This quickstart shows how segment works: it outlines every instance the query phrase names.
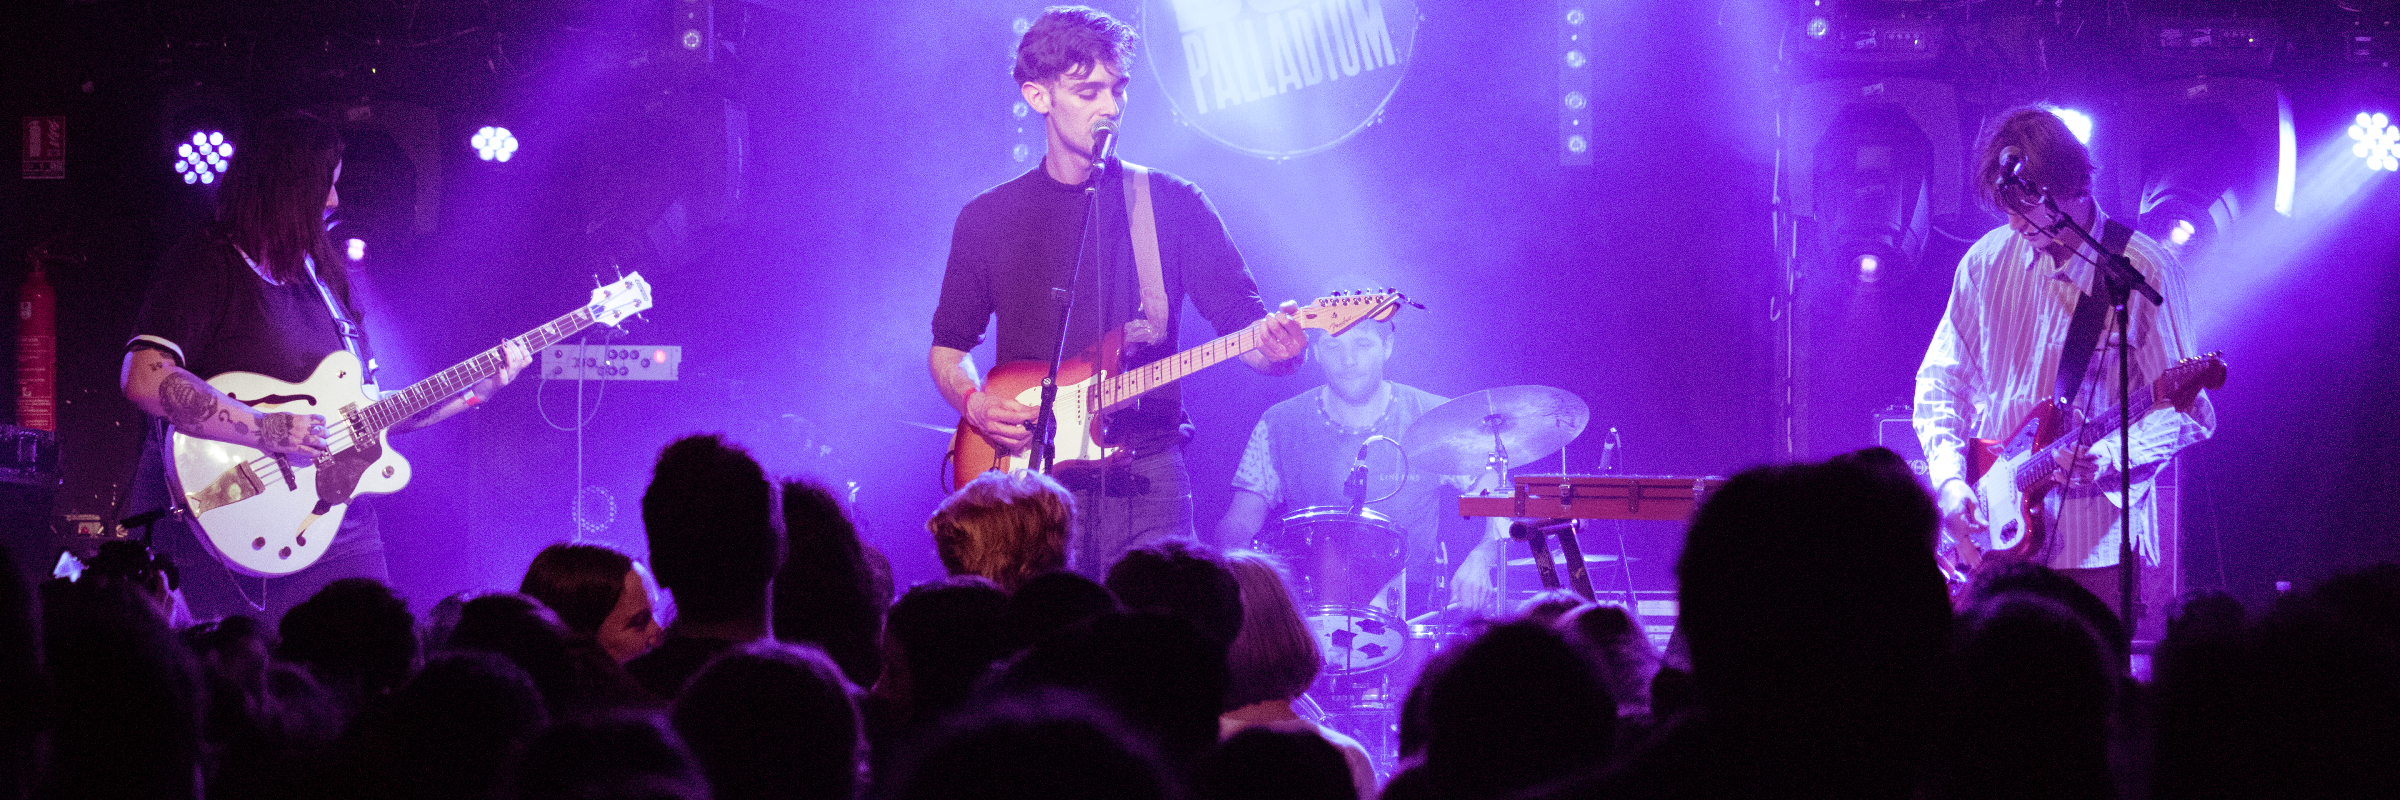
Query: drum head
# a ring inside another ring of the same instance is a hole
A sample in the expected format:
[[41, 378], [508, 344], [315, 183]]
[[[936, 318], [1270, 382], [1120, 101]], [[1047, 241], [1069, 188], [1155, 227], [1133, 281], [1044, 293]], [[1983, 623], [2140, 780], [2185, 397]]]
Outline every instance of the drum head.
[[1404, 539], [1399, 529], [1381, 514], [1369, 508], [1352, 515], [1347, 507], [1318, 506], [1300, 509], [1282, 517], [1275, 529], [1260, 534], [1254, 546], [1280, 557], [1293, 569], [1298, 598], [1302, 603], [1365, 607], [1379, 590], [1401, 571]]
[[1408, 627], [1398, 617], [1376, 608], [1360, 605], [1318, 605], [1307, 610], [1304, 620], [1322, 654], [1324, 672], [1334, 675], [1354, 675], [1382, 670], [1400, 659], [1408, 640]]

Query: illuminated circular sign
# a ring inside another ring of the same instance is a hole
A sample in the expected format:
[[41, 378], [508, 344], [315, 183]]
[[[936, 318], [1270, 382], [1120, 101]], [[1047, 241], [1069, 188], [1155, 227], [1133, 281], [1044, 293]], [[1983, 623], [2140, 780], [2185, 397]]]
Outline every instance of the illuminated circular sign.
[[1142, 33], [1151, 71], [1182, 123], [1235, 150], [1268, 158], [1287, 158], [1329, 149], [1375, 121], [1400, 84], [1412, 55], [1419, 14], [1415, 0], [1144, 0]]

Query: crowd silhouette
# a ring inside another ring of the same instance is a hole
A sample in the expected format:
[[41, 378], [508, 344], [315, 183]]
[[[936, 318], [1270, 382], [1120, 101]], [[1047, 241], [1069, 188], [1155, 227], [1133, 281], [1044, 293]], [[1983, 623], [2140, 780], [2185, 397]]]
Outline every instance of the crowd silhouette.
[[664, 447], [642, 506], [650, 562], [601, 545], [558, 544], [540, 552], [518, 587], [439, 599], [420, 619], [388, 585], [366, 578], [335, 581], [276, 621], [237, 616], [175, 627], [173, 578], [140, 558], [100, 559], [80, 576], [27, 584], [13, 565], [0, 567], [0, 798], [758, 799], [971, 798], [1399, 799], [1816, 797], [1969, 800], [1984, 798], [2389, 798], [2400, 784], [2400, 566], [2384, 565], [2302, 586], [2254, 612], [2221, 592], [2194, 592], [2172, 609], [2147, 682], [2130, 677], [2121, 621], [2078, 583], [2036, 565], [1985, 569], [1955, 602], [1931, 561], [1936, 509], [1903, 462], [1883, 449], [1741, 472], [1709, 497], [1692, 520], [1676, 569], [1681, 610], [1674, 642], [1662, 653], [1626, 608], [1567, 595], [1540, 595], [1434, 653], [1407, 689], [1396, 732], [1399, 766], [1380, 776], [1361, 744], [1310, 711], [1322, 656], [1273, 557], [1175, 538], [1133, 550], [1092, 579], [1066, 570], [1073, 499], [1041, 475], [985, 475], [930, 513], [925, 540], [953, 574], [895, 593], [884, 556], [861, 540], [839, 497], [816, 483], [774, 483], [740, 445], [703, 434]]

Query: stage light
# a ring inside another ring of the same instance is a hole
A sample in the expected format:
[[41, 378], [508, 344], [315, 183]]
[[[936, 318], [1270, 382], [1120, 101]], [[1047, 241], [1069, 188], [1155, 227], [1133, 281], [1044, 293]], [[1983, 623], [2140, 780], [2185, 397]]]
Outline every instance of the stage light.
[[470, 143], [477, 152], [479, 159], [487, 161], [507, 162], [519, 148], [519, 142], [507, 128], [494, 126], [486, 126], [479, 129], [471, 138]]
[[2079, 142], [2089, 146], [2092, 138], [2094, 122], [2089, 114], [2075, 109], [2059, 108], [2052, 111], [2064, 123]]
[[1815, 212], [1829, 264], [1851, 265], [1861, 282], [1874, 283], [1910, 265], [1928, 224], [1922, 210], [1932, 178], [1933, 146], [1920, 127], [1899, 106], [1880, 103], [1862, 103], [1844, 107], [1817, 145], [1812, 162]]
[[1560, 162], [1562, 166], [1590, 166], [1594, 163], [1591, 151], [1592, 94], [1594, 87], [1594, 69], [1585, 69], [1592, 63], [1586, 49], [1593, 45], [1582, 38], [1591, 30], [1591, 18], [1581, 4], [1585, 0], [1560, 0], [1556, 43], [1561, 59], [1559, 70], [1559, 129]]
[[1806, 35], [1812, 40], [1822, 40], [1830, 33], [1831, 29], [1830, 21], [1823, 17], [1816, 17], [1809, 20], [1805, 29]]
[[2176, 219], [2167, 235], [2168, 242], [2174, 246], [2181, 247], [2188, 244], [2197, 231], [2196, 227], [2190, 220]]
[[2387, 114], [2380, 112], [2361, 112], [2356, 116], [2354, 125], [2349, 127], [2348, 136], [2356, 142], [2352, 147], [2353, 154], [2366, 161], [2369, 170], [2400, 171], [2400, 126], [2395, 126]]
[[1881, 258], [1873, 253], [1859, 255], [1855, 261], [1857, 269], [1857, 279], [1863, 283], [1876, 283], [1881, 276]]
[[352, 261], [361, 261], [365, 259], [367, 249], [365, 240], [357, 238], [351, 238], [346, 241], [346, 255]]
[[179, 143], [176, 149], [176, 160], [173, 167], [186, 184], [211, 184], [227, 169], [234, 152], [234, 145], [227, 140], [221, 131], [195, 131], [188, 142]]

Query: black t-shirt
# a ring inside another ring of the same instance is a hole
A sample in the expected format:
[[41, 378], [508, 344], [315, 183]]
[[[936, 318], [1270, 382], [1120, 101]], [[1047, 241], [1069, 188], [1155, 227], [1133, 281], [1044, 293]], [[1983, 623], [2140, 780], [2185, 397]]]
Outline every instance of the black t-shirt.
[[[1065, 286], [1073, 275], [1088, 204], [1083, 186], [1058, 183], [1038, 165], [1024, 175], [982, 193], [963, 208], [956, 222], [942, 290], [932, 324], [934, 345], [966, 351], [981, 343], [989, 320], [997, 314], [996, 362], [1049, 361], [1057, 341], [1060, 314], [1052, 290]], [[1159, 243], [1164, 289], [1171, 304], [1165, 340], [1126, 352], [1126, 368], [1179, 352], [1176, 331], [1186, 296], [1221, 336], [1238, 330], [1266, 314], [1254, 281], [1211, 204], [1195, 185], [1154, 169], [1151, 195]], [[1075, 292], [1075, 324], [1069, 335], [1067, 352], [1070, 358], [1097, 340], [1100, 331], [1137, 318], [1139, 289], [1120, 181], [1111, 180], [1101, 192], [1090, 263], [1109, 267], [1084, 269]], [[1140, 449], [1160, 442], [1183, 425], [1179, 386], [1171, 385], [1146, 394], [1136, 407], [1117, 413], [1111, 421], [1120, 442]], [[1108, 272], [1107, 326], [1100, 325], [1102, 271]]]
[[161, 263], [134, 326], [135, 341], [161, 345], [174, 352], [187, 370], [205, 379], [233, 371], [253, 372], [295, 384], [308, 378], [327, 355], [343, 348], [334, 320], [316, 286], [307, 282], [267, 283], [230, 243], [205, 235], [182, 243]]

